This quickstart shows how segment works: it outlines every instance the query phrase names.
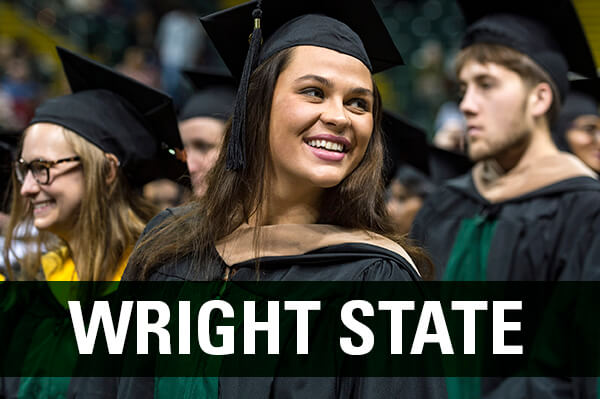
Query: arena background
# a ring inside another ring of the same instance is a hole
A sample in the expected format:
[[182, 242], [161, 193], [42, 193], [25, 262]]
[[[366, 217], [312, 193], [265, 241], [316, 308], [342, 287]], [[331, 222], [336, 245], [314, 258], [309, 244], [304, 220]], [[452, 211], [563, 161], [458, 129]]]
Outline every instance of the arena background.
[[[178, 10], [184, 10], [189, 22], [200, 15], [241, 3], [237, 0], [146, 0], [1, 0], [0, 5], [0, 128], [4, 130], [20, 129], [26, 124], [35, 108], [43, 99], [69, 92], [53, 47], [60, 45], [85, 54], [166, 91], [175, 96], [177, 105], [181, 103], [191, 91], [188, 83], [179, 79], [177, 72], [161, 63], [161, 53], [170, 50], [161, 47], [165, 42], [161, 29], [169, 15], [183, 15]], [[451, 61], [457, 49], [464, 26], [462, 17], [454, 0], [374, 0], [407, 64], [377, 77], [387, 107], [401, 113], [427, 129], [431, 137], [440, 121], [435, 119], [442, 104], [454, 101], [456, 92], [453, 82], [453, 70]], [[600, 2], [596, 0], [574, 0], [598, 64], [600, 60]], [[201, 30], [200, 39], [195, 38], [193, 49], [186, 51], [195, 59], [184, 61], [185, 66], [204, 65], [216, 66], [223, 65]], [[176, 35], [191, 31], [178, 26], [176, 20], [169, 29], [162, 29]]]

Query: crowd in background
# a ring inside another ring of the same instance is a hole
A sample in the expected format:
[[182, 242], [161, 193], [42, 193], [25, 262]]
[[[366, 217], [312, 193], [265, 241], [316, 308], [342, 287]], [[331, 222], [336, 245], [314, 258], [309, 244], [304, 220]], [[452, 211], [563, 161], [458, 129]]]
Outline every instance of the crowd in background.
[[[205, 65], [221, 66], [222, 62], [198, 22], [198, 16], [239, 3], [234, 0], [193, 0], [145, 1], [83, 0], [53, 1], [43, 0], [5, 1], [0, 4], [0, 17], [9, 18], [16, 15], [23, 23], [16, 29], [4, 23], [0, 29], [0, 105], [0, 127], [11, 129], [24, 127], [35, 108], [43, 99], [67, 93], [68, 89], [54, 51], [54, 45], [61, 45], [91, 56], [99, 61], [112, 66], [150, 86], [164, 90], [174, 98], [177, 108], [191, 93], [191, 86], [180, 76], [179, 69]], [[412, 120], [431, 131], [443, 125], [453, 115], [443, 112], [435, 119], [441, 106], [454, 98], [456, 90], [453, 84], [451, 59], [458, 46], [464, 23], [455, 2], [450, 0], [428, 0], [424, 2], [380, 0], [376, 3], [407, 65], [376, 77], [388, 108], [410, 116]], [[44, 41], [35, 32], [40, 32], [52, 39]]]

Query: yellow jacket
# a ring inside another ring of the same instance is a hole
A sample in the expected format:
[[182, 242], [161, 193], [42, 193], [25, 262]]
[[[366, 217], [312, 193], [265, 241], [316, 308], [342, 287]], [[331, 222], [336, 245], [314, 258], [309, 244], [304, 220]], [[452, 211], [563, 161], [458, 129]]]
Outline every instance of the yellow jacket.
[[[69, 256], [67, 247], [61, 247], [59, 250], [47, 253], [42, 257], [41, 261], [44, 274], [47, 281], [80, 281], [72, 258]], [[132, 251], [132, 248], [128, 248], [123, 255], [120, 261], [117, 269], [111, 280], [112, 281], [119, 281], [121, 278], [126, 266]]]

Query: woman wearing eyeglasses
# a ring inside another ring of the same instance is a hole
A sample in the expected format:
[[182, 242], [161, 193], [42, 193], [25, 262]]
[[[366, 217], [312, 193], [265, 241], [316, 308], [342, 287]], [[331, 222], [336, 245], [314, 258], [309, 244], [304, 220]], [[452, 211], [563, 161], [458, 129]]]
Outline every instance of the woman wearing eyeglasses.
[[58, 49], [64, 68], [74, 93], [47, 101], [39, 107], [29, 126], [23, 133], [19, 159], [14, 166], [12, 203], [4, 253], [6, 263], [17, 230], [29, 232], [28, 240], [36, 242], [35, 251], [18, 260], [20, 268], [18, 272], [8, 269], [9, 279], [39, 279], [67, 281], [90, 280], [119, 280], [135, 243], [145, 225], [157, 210], [134, 189], [148, 181], [165, 175], [178, 176], [184, 164], [163, 154], [164, 141], [178, 139], [176, 121], [170, 98], [161, 93], [65, 50]]

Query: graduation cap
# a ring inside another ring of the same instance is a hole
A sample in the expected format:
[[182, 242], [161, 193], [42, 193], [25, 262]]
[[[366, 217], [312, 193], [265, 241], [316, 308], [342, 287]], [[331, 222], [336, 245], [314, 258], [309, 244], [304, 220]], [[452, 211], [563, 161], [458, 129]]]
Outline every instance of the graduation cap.
[[384, 173], [388, 182], [402, 164], [412, 166], [427, 176], [434, 182], [441, 182], [448, 179], [459, 176], [469, 171], [474, 164], [464, 155], [441, 149], [430, 144], [427, 139], [425, 131], [389, 110], [385, 110], [383, 114], [382, 125], [388, 150], [388, 157], [384, 169]]
[[585, 115], [595, 115], [600, 116], [599, 108], [600, 102], [600, 78], [598, 77], [591, 79], [581, 79], [570, 81], [571, 88], [564, 107], [566, 113], [577, 113], [576, 116]]
[[140, 186], [152, 180], [163, 177], [176, 180], [185, 173], [185, 164], [176, 158], [177, 150], [183, 147], [180, 141], [176, 117], [171, 98], [167, 95], [98, 63], [83, 57], [63, 48], [56, 47], [73, 94], [52, 99], [47, 101], [38, 107], [30, 124], [46, 122], [60, 125], [78, 134], [104, 151], [115, 155], [129, 180], [135, 186]]
[[470, 171], [474, 164], [466, 155], [440, 148], [433, 145], [429, 145], [429, 160], [428, 158], [431, 179], [435, 182], [440, 182], [460, 176]]
[[415, 168], [424, 174], [429, 176], [428, 153], [428, 145], [425, 131], [421, 128], [411, 123], [404, 118], [388, 110], [384, 110], [382, 120], [382, 125], [387, 151], [387, 157], [384, 167], [384, 175], [386, 178], [386, 182], [390, 180], [402, 164], [407, 164]]
[[558, 117], [552, 129], [553, 137], [555, 142], [560, 149], [564, 151], [571, 151], [566, 139], [566, 134], [575, 119], [580, 116], [585, 115], [593, 115], [600, 116], [599, 108], [600, 102], [600, 78], [597, 77], [592, 79], [580, 79], [571, 81], [571, 88], [565, 100]]
[[227, 120], [233, 111], [233, 107], [237, 87], [237, 83], [233, 77], [225, 71], [205, 68], [190, 70], [184, 70], [183, 73], [194, 85], [196, 92], [186, 101], [179, 114], [179, 120], [182, 121], [196, 117], [211, 117], [223, 120]]
[[567, 72], [570, 70], [584, 76], [592, 77], [596, 75], [596, 66], [588, 42], [575, 9], [570, 0], [493, 0], [489, 1], [473, 0], [458, 0], [468, 26], [462, 45], [463, 48], [476, 43], [487, 43], [504, 45], [527, 55], [548, 73], [557, 87], [560, 96], [563, 100], [568, 90]]
[[306, 0], [302, 1], [260, 0], [247, 3], [203, 17], [201, 22], [223, 60], [233, 75], [240, 80], [233, 116], [231, 138], [228, 146], [227, 161], [227, 168], [231, 170], [243, 169], [245, 165], [244, 139], [246, 100], [249, 79], [252, 72], [257, 66], [278, 52], [291, 47], [302, 45], [309, 45], [327, 48], [355, 57], [366, 65], [373, 74], [403, 63], [403, 61], [372, 0]]

